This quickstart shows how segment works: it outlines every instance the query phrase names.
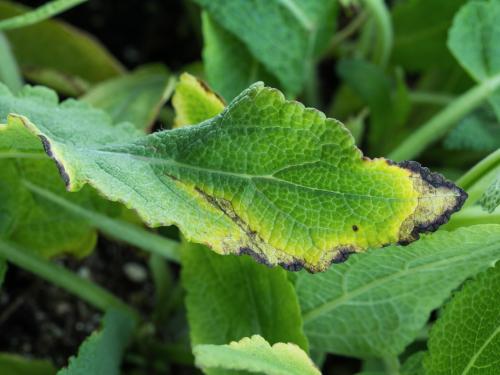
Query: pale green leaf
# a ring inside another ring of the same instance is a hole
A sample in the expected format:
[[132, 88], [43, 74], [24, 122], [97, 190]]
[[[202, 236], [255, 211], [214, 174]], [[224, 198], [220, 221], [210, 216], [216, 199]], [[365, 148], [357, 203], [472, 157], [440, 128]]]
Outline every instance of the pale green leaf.
[[449, 133], [444, 142], [445, 147], [452, 150], [462, 150], [483, 151], [490, 152], [494, 151], [500, 147], [500, 124], [492, 111], [484, 108], [470, 114], [460, 121], [458, 125]]
[[[455, 57], [464, 69], [478, 82], [483, 82], [493, 79], [500, 79], [500, 45], [497, 43], [500, 38], [500, 24], [497, 22], [500, 17], [500, 1], [496, 0], [488, 0], [486, 1], [473, 1], [468, 3], [462, 7], [455, 17], [449, 33], [448, 46]], [[490, 97], [490, 102], [500, 120], [500, 91], [495, 91]]]
[[500, 173], [496, 179], [487, 189], [479, 201], [479, 204], [486, 210], [491, 213], [500, 205]]
[[204, 368], [214, 368], [238, 370], [242, 370], [270, 375], [321, 375], [320, 371], [316, 368], [305, 352], [301, 350], [298, 346], [288, 343], [277, 343], [272, 346], [264, 339], [258, 335], [244, 338], [237, 342], [232, 342], [227, 345], [199, 345], [194, 348], [197, 366]]
[[[118, 61], [111, 56], [96, 40], [75, 28], [59, 21], [48, 20], [31, 26], [6, 32], [15, 56], [23, 72], [27, 74], [32, 81], [43, 83], [36, 79], [43, 72], [52, 72], [53, 77], [57, 73], [56, 89], [63, 87], [65, 94], [81, 94], [81, 90], [86, 88], [88, 83], [95, 83], [115, 76], [123, 72], [123, 68]], [[0, 19], [5, 19], [26, 13], [30, 9], [20, 5], [5, 1], [0, 1]], [[44, 84], [51, 85], [46, 74], [42, 76]]]
[[142, 67], [129, 74], [110, 79], [92, 87], [81, 99], [95, 107], [105, 110], [111, 116], [113, 123], [128, 122], [133, 123], [138, 129], [145, 130], [150, 129], [157, 116], [160, 109], [169, 98], [173, 90], [175, 81], [166, 68], [160, 65], [151, 65]]
[[0, 31], [0, 81], [6, 84], [12, 92], [16, 93], [20, 91], [23, 85], [22, 79], [17, 62], [14, 57], [11, 50], [10, 45], [4, 34]]
[[257, 263], [248, 257], [227, 256], [223, 257], [214, 253], [202, 245], [185, 243], [182, 252], [182, 283], [187, 292], [186, 303], [192, 345], [207, 344], [222, 344], [255, 334], [265, 337], [270, 343], [285, 342], [292, 342], [307, 350], [307, 341], [302, 330], [302, 320], [297, 298], [284, 270], [278, 268], [272, 269]]
[[231, 100], [250, 85], [258, 81], [262, 81], [271, 86], [277, 86], [277, 79], [267, 72], [257, 58], [253, 57], [244, 43], [217, 24], [207, 12], [203, 12], [202, 17], [202, 27], [204, 40], [203, 59], [208, 82], [219, 94], [227, 100]]
[[333, 32], [335, 25], [335, 16], [337, 9], [337, 2], [332, 0], [311, 0], [306, 2], [293, 0], [258, 0], [254, 2], [250, 2], [243, 0], [196, 0], [210, 15], [219, 24], [244, 43], [252, 55], [264, 65], [268, 71], [278, 78], [286, 92], [295, 95], [301, 91], [316, 56], [326, 45], [328, 38]]
[[202, 81], [187, 73], [180, 75], [180, 79], [176, 87], [172, 102], [176, 115], [174, 123], [174, 127], [179, 127], [197, 124], [203, 121], [219, 114], [225, 107], [223, 100], [210, 90]]
[[424, 367], [427, 374], [432, 375], [445, 374], [492, 375], [500, 373], [500, 267], [496, 266], [479, 275], [476, 280], [467, 282], [461, 291], [446, 305], [443, 313], [431, 330], [428, 346], [429, 350], [424, 359]]
[[296, 283], [296, 288], [302, 308], [305, 331], [311, 346], [344, 355], [366, 358], [399, 354], [413, 341], [428, 319], [431, 312], [442, 304], [453, 290], [467, 278], [481, 271], [500, 258], [500, 225], [477, 225], [450, 232], [441, 231], [426, 237], [406, 247], [393, 246], [353, 256], [345, 263], [334, 267], [324, 273], [315, 275], [301, 274]]
[[394, 33], [395, 37], [392, 58], [395, 64], [402, 66], [408, 71], [421, 71], [436, 67], [449, 69], [454, 63], [451, 55], [446, 47], [446, 38], [454, 15], [467, 0], [448, 0], [444, 1], [428, 0], [405, 0], [407, 1], [397, 1], [392, 11], [392, 22], [394, 26]]
[[134, 331], [136, 322], [132, 317], [125, 313], [118, 310], [109, 310], [103, 318], [103, 326], [100, 331], [95, 332], [85, 340], [79, 349], [77, 356], [70, 358], [69, 365], [65, 368], [60, 370], [56, 375], [117, 375], [121, 374], [120, 368], [123, 354]]
[[56, 375], [56, 370], [52, 364], [48, 361], [44, 360], [40, 360], [30, 359], [14, 354], [6, 353], [0, 353], [0, 368], [2, 375]]
[[43, 140], [47, 153], [56, 160], [69, 190], [76, 191], [89, 183], [113, 201], [121, 201], [133, 209], [151, 226], [177, 224], [189, 240], [206, 243], [219, 253], [251, 253], [261, 261], [295, 270], [305, 267], [312, 271], [325, 270], [332, 261], [343, 261], [349, 253], [400, 241], [405, 242], [415, 240], [420, 232], [433, 231], [464, 203], [465, 193], [446, 180], [413, 162], [391, 163], [384, 159], [371, 160], [362, 157], [351, 136], [342, 124], [296, 102], [287, 102], [279, 91], [256, 84], [243, 92], [219, 115], [199, 125], [160, 132], [142, 138], [129, 124], [113, 126], [105, 115], [74, 101], [67, 101], [58, 106], [57, 101], [43, 90], [32, 90], [17, 99], [6, 91], [0, 97], [0, 109], [18, 114], [9, 116], [7, 128], [26, 127]]
[[8, 30], [25, 27], [48, 19], [61, 13], [86, 1], [87, 0], [52, 0], [33, 10], [24, 14], [0, 21], [0, 30]]

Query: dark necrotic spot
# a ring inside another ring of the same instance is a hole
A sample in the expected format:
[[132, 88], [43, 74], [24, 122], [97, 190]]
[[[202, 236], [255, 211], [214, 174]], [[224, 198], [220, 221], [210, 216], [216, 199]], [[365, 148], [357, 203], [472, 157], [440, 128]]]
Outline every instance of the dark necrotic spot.
[[70, 178], [64, 167], [54, 156], [51, 146], [50, 142], [45, 136], [41, 135], [39, 135], [39, 137], [42, 143], [44, 149], [48, 156], [55, 161], [56, 165], [61, 176], [67, 188], [70, 184]]
[[357, 232], [359, 228], [358, 227], [357, 225], [353, 225], [352, 227], [353, 231]]
[[303, 262], [298, 260], [294, 260], [294, 261], [287, 263], [286, 263], [283, 262], [278, 264], [285, 269], [285, 270], [295, 272], [299, 271], [304, 268], [304, 264]]
[[332, 259], [332, 263], [342, 263], [346, 261], [349, 257], [352, 254], [356, 252], [352, 249], [348, 247], [343, 247], [341, 248], [340, 248], [334, 258]]
[[248, 255], [255, 259], [256, 261], [269, 267], [273, 267], [272, 266], [264, 256], [247, 247], [243, 247], [245, 248], [240, 248], [239, 251], [238, 255]]

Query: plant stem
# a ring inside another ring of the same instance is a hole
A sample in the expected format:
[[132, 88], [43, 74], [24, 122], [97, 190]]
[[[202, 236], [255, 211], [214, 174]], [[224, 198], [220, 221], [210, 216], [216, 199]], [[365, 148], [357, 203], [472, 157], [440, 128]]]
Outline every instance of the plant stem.
[[29, 12], [0, 21], [0, 30], [9, 30], [29, 26], [48, 19], [61, 13], [88, 0], [53, 0]]
[[476, 182], [494, 168], [500, 165], [500, 149], [499, 149], [489, 155], [478, 163], [460, 178], [457, 182], [458, 185], [467, 190]]
[[323, 55], [328, 56], [332, 55], [336, 48], [349, 38], [364, 24], [368, 17], [368, 13], [364, 10], [363, 10], [344, 28], [336, 33], [331, 40], [329, 47], [325, 51]]
[[397, 356], [387, 356], [389, 357], [384, 357], [383, 360], [385, 367], [385, 373], [388, 375], [399, 375], [400, 364]]
[[6, 241], [0, 240], [0, 255], [10, 262], [54, 284], [84, 300], [90, 304], [103, 311], [114, 308], [129, 312], [138, 317], [138, 315], [133, 309], [108, 291], [93, 283], [74, 274], [63, 267], [47, 260], [29, 250], [21, 248], [17, 245]]
[[441, 137], [461, 118], [479, 105], [491, 95], [494, 91], [500, 87], [500, 75], [496, 75], [480, 84], [477, 85], [459, 97], [427, 122], [423, 125], [389, 154], [388, 158], [397, 161], [405, 160], [414, 158], [420, 154], [427, 146]]
[[490, 214], [481, 207], [477, 205], [475, 205], [460, 211], [453, 215], [449, 223], [445, 224], [442, 228], [446, 230], [453, 230], [460, 227], [475, 225], [480, 224], [500, 224], [500, 208]]
[[393, 32], [391, 20], [389, 12], [383, 0], [364, 0], [365, 5], [374, 18], [375, 24], [378, 30], [378, 42], [376, 60], [381, 66], [386, 66], [389, 60], [393, 44]]
[[414, 103], [419, 104], [429, 104], [441, 106], [442, 105], [447, 105], [451, 103], [456, 97], [450, 95], [430, 92], [418, 91], [414, 91], [409, 93], [410, 100]]
[[0, 31], [0, 81], [4, 82], [7, 86], [14, 94], [20, 91], [23, 86], [23, 82], [19, 68], [14, 56], [11, 50], [10, 45], [7, 39], [4, 34]]
[[178, 249], [179, 243], [161, 236], [152, 233], [132, 224], [105, 216], [101, 214], [87, 209], [62, 198], [61, 197], [30, 182], [25, 180], [24, 185], [32, 192], [54, 203], [72, 213], [87, 220], [93, 225], [105, 233], [115, 238], [122, 240], [152, 253], [157, 254], [171, 261], [179, 263], [180, 259]]

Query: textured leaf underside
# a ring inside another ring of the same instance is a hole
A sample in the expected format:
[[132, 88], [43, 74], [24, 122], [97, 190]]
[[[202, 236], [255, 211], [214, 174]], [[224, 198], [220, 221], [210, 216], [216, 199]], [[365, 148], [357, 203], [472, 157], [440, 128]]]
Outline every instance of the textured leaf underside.
[[366, 159], [356, 147], [352, 137], [342, 124], [296, 102], [287, 102], [279, 91], [256, 84], [243, 92], [220, 114], [196, 126], [181, 128], [140, 137], [125, 125], [111, 126], [108, 118], [74, 101], [66, 102], [60, 105], [50, 100], [35, 108], [31, 105], [34, 99], [24, 95], [17, 99], [5, 91], [0, 97], [0, 106], [8, 106], [15, 115], [8, 117], [9, 126], [22, 124], [42, 139], [47, 153], [56, 161], [69, 190], [76, 191], [90, 183], [111, 200], [118, 200], [137, 210], [144, 220], [151, 226], [177, 224], [189, 240], [206, 244], [219, 253], [251, 254], [261, 262], [294, 270], [304, 267], [313, 272], [325, 270], [332, 262], [343, 261], [349, 253], [398, 242], [406, 243], [415, 240], [420, 232], [433, 231], [464, 203], [465, 193], [448, 181], [413, 162], [393, 163], [384, 159]]

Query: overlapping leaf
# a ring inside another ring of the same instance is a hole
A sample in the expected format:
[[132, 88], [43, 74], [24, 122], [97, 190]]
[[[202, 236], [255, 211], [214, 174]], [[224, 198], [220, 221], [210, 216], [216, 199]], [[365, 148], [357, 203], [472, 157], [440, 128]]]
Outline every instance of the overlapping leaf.
[[103, 319], [103, 326], [101, 330], [94, 333], [86, 339], [79, 349], [78, 356], [70, 358], [68, 366], [57, 373], [59, 375], [119, 375], [124, 351], [130, 339], [135, 328], [136, 323], [133, 318], [123, 312], [116, 310], [112, 310], [107, 312]]
[[[334, 30], [337, 2], [330, 0], [314, 0], [305, 2], [272, 0], [260, 0], [253, 2], [242, 0], [235, 1], [229, 0], [196, 0], [210, 15], [216, 22], [230, 32], [236, 38], [242, 41], [253, 57], [263, 64], [267, 70], [278, 78], [286, 92], [295, 95], [299, 93], [303, 86], [318, 52], [326, 47], [328, 39]], [[241, 67], [235, 67], [238, 72]]]
[[288, 343], [277, 343], [272, 346], [264, 339], [258, 335], [244, 338], [237, 342], [232, 342], [227, 345], [197, 345], [194, 350], [196, 358], [196, 362], [199, 367], [206, 368], [241, 370], [260, 373], [270, 375], [321, 375], [320, 371], [316, 368], [305, 352], [304, 352], [296, 345]]
[[6, 92], [0, 98], [0, 106], [18, 114], [9, 117], [9, 127], [25, 126], [43, 140], [47, 152], [56, 160], [68, 188], [74, 191], [89, 183], [113, 200], [119, 200], [134, 208], [151, 225], [178, 224], [188, 238], [208, 244], [221, 253], [251, 253], [260, 261], [296, 270], [302, 267], [315, 271], [325, 270], [332, 261], [342, 261], [348, 253], [399, 241], [407, 242], [416, 239], [419, 232], [434, 230], [462, 205], [465, 196], [462, 191], [441, 177], [414, 163], [393, 164], [383, 159], [364, 159], [343, 125], [297, 103], [285, 101], [280, 92], [255, 84], [242, 93], [219, 115], [197, 126], [161, 132], [142, 138], [128, 125], [113, 126], [100, 114], [72, 101], [57, 106], [53, 99], [27, 96], [16, 98]]
[[439, 318], [431, 331], [428, 344], [429, 350], [424, 360], [425, 373], [430, 375], [445, 374], [496, 374], [500, 372], [500, 303], [500, 267], [496, 266], [479, 275], [476, 280], [468, 282], [460, 292], [456, 294], [449, 304], [445, 307], [443, 315]]
[[314, 275], [301, 274], [296, 283], [296, 287], [303, 313], [305, 331], [312, 348], [319, 348], [334, 353], [365, 358], [399, 354], [413, 341], [428, 319], [432, 310], [440, 306], [453, 290], [469, 277], [474, 275], [500, 259], [500, 225], [479, 225], [448, 232], [438, 232], [406, 247], [391, 247], [353, 256], [344, 264], [333, 267], [325, 273]]
[[497, 177], [487, 189], [479, 201], [479, 204], [486, 210], [491, 213], [500, 205], [500, 173]]

